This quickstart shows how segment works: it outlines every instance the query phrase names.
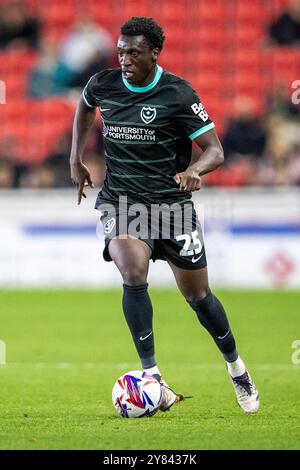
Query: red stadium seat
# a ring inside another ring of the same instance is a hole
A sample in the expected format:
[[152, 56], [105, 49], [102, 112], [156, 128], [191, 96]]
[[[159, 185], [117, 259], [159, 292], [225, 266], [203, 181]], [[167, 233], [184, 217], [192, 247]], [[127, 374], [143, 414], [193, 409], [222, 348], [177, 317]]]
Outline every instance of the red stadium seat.
[[38, 56], [37, 52], [9, 51], [7, 52], [3, 50], [0, 54], [0, 72], [1, 76], [11, 73], [25, 73], [32, 68]]
[[227, 41], [227, 36], [226, 29], [222, 27], [223, 28], [217, 28], [203, 25], [203, 26], [191, 30], [189, 34], [190, 40], [192, 43], [197, 44], [199, 49], [203, 49], [217, 47], [224, 47]]
[[99, 3], [97, 0], [97, 3], [95, 3], [91, 4], [90, 8], [90, 12], [91, 16], [95, 21], [109, 29], [110, 29], [110, 23], [114, 23], [114, 19], [112, 16], [111, 8], [109, 4], [103, 3], [99, 9]]
[[250, 71], [262, 72], [266, 67], [267, 69], [265, 54], [258, 49], [253, 47], [249, 48], [239, 48], [232, 53], [230, 59], [230, 65], [233, 69], [238, 70], [242, 72], [252, 70]]
[[205, 100], [205, 96], [218, 96], [222, 93], [224, 86], [224, 79], [220, 74], [216, 73], [208, 73], [204, 71], [203, 72], [199, 71], [197, 76], [193, 77], [192, 83], [194, 87], [201, 97]]
[[190, 12], [192, 16], [197, 22], [201, 21], [201, 24], [211, 26], [218, 27], [226, 22], [230, 16], [230, 10], [223, 0], [216, 0], [213, 2], [204, 1], [198, 2], [194, 2]]
[[272, 7], [270, 9], [270, 19], [274, 21], [278, 16], [289, 9], [290, 0], [274, 0], [270, 3], [272, 3]]
[[272, 78], [273, 85], [279, 82], [285, 83], [288, 86], [290, 86], [292, 82], [298, 78], [300, 73], [300, 52], [296, 49], [288, 47], [280, 48], [273, 50], [268, 54], [268, 58], [270, 70], [270, 74]]
[[206, 49], [190, 48], [190, 50], [185, 53], [186, 62], [190, 65], [194, 65], [195, 71], [199, 70], [202, 72], [209, 73], [214, 72], [221, 73], [226, 65], [226, 57], [223, 51], [219, 49], [212, 48]]
[[7, 75], [5, 80], [6, 84], [6, 88], [7, 100], [8, 100], [13, 97], [14, 98], [23, 97], [26, 93], [27, 82], [27, 78], [26, 75], [13, 73], [15, 74], [13, 74]]
[[262, 74], [249, 71], [250, 72], [244, 72], [238, 71], [234, 74], [230, 74], [227, 78], [225, 87], [227, 92], [240, 95], [247, 95], [255, 97], [265, 93], [267, 88], [270, 83], [268, 83], [268, 77], [263, 76]]
[[244, 25], [253, 23], [257, 24], [269, 22], [271, 6], [269, 5], [272, 3], [264, 0], [253, 0], [246, 2], [243, 0], [236, 0], [235, 7], [234, 18], [240, 25]]
[[218, 94], [211, 95], [213, 94], [208, 94], [202, 97], [201, 89], [199, 89], [199, 93], [201, 100], [202, 100], [206, 110], [213, 121], [214, 121], [219, 118], [224, 118], [224, 100], [221, 89]]
[[184, 51], [184, 47], [186, 34], [184, 30], [182, 29], [174, 28], [170, 25], [169, 24], [165, 31], [166, 38], [165, 43], [165, 48], [172, 48], [175, 52], [179, 50]]
[[295, 70], [299, 69], [300, 65], [300, 53], [297, 49], [290, 47], [283, 47], [285, 48], [280, 48], [273, 50], [269, 53], [270, 62], [271, 66], [280, 69], [291, 69]]
[[232, 29], [230, 33], [231, 43], [237, 47], [235, 48], [249, 47], [249, 45], [256, 45], [258, 46], [263, 43], [263, 41], [265, 38], [265, 31], [261, 26], [254, 23], [253, 24], [241, 25], [237, 23]]
[[[63, 25], [72, 24], [76, 19], [77, 15], [76, 10], [72, 1], [68, 0], [64, 0], [64, 2], [40, 2], [38, 8], [41, 15], [44, 23], [49, 24], [65, 24]], [[77, 8], [80, 6], [78, 3]], [[84, 10], [81, 11], [84, 13]]]
[[[119, 8], [119, 13], [122, 14], [123, 21], [126, 20], [132, 16], [149, 16], [149, 11], [147, 7], [147, 2], [144, 0], [130, 0], [125, 2], [124, 2], [123, 6], [120, 10]], [[115, 12], [118, 12], [118, 8], [116, 8]]]
[[8, 103], [3, 114], [2, 125], [0, 129], [0, 140], [9, 135], [15, 136], [18, 146], [18, 155], [21, 160], [29, 160], [33, 161], [45, 158], [48, 151], [52, 150], [56, 143], [58, 138], [71, 128], [74, 109], [67, 103], [61, 100], [24, 101], [15, 99]]
[[172, 72], [174, 69], [178, 69], [178, 67], [183, 67], [186, 63], [186, 61], [183, 54], [181, 53], [163, 53], [159, 61], [159, 63], [164, 69]]

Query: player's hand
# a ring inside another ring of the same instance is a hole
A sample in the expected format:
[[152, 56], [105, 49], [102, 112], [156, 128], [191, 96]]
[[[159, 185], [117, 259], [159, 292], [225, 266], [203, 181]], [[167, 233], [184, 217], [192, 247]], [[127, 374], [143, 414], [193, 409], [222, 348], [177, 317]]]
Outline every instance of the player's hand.
[[188, 169], [183, 172], [179, 173], [177, 173], [174, 177], [175, 182], [180, 185], [179, 190], [183, 192], [190, 192], [195, 191], [201, 189], [201, 179], [197, 172], [196, 171], [191, 169]]
[[70, 168], [71, 166], [71, 179], [73, 183], [73, 184], [77, 185], [78, 189], [78, 206], [81, 202], [82, 197], [86, 198], [86, 194], [84, 192], [84, 187], [91, 186], [89, 187], [94, 188], [94, 185], [91, 179], [90, 173], [89, 170], [86, 165], [85, 165], [81, 162], [77, 162], [75, 163], [71, 163]]

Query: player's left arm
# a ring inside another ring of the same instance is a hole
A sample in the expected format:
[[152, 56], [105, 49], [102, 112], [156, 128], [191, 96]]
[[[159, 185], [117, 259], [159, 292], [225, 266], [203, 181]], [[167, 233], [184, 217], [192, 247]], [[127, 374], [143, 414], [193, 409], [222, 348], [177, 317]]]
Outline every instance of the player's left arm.
[[204, 133], [194, 139], [197, 145], [201, 148], [203, 152], [196, 162], [190, 164], [184, 172], [177, 173], [174, 177], [176, 183], [180, 184], [179, 191], [193, 191], [201, 189], [201, 176], [214, 170], [220, 166], [224, 161], [224, 155], [222, 147], [214, 128]]

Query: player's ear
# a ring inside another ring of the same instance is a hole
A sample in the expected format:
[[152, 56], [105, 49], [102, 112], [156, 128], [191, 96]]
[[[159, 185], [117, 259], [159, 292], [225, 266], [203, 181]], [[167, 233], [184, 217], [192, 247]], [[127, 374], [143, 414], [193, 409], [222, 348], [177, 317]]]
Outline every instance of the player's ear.
[[152, 48], [152, 60], [155, 61], [157, 60], [160, 53], [160, 50], [158, 48], [154, 48], [153, 50]]

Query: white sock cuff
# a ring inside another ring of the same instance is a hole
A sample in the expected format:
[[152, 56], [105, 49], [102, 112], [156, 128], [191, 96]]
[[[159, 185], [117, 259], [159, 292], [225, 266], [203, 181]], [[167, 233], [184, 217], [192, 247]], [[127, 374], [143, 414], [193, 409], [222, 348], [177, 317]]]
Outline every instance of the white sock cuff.
[[238, 356], [237, 360], [233, 362], [226, 362], [227, 364], [228, 370], [232, 378], [238, 377], [242, 375], [246, 372], [246, 368], [244, 363], [240, 357]]
[[142, 370], [148, 374], [148, 375], [152, 375], [157, 374], [161, 375], [159, 370], [157, 366], [153, 366], [152, 368], [145, 368]]

